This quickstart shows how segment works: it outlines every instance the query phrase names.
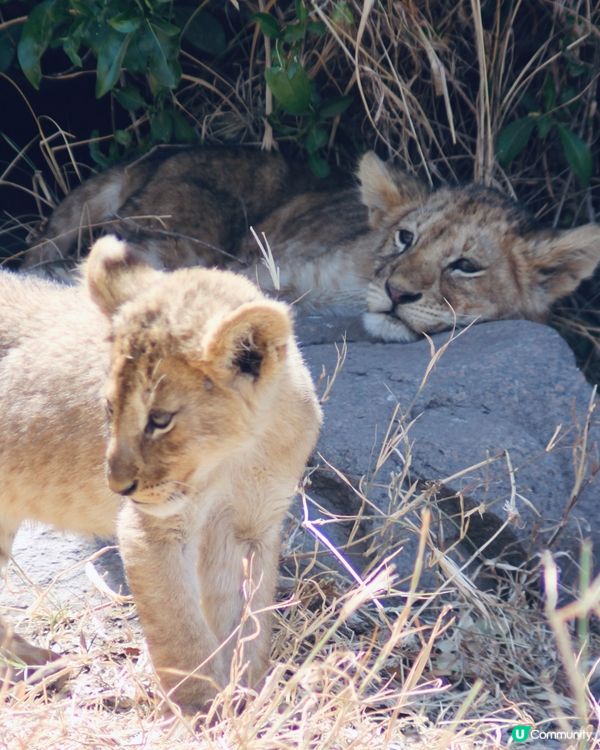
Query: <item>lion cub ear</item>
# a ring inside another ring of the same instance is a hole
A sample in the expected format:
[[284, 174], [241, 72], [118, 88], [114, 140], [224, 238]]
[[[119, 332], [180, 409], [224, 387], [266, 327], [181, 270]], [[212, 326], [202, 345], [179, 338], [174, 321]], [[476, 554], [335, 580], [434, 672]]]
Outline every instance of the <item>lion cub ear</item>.
[[591, 276], [600, 263], [600, 224], [588, 224], [571, 230], [541, 231], [528, 238], [527, 254], [531, 262], [533, 273], [534, 292], [545, 313], [555, 301], [566, 296], [575, 290], [583, 280]]
[[413, 207], [424, 203], [429, 193], [427, 187], [420, 180], [384, 163], [372, 150], [363, 155], [359, 163], [357, 174], [360, 185], [361, 202], [368, 208], [370, 226], [375, 229], [380, 226], [388, 214], [397, 212], [403, 209], [408, 210]]
[[135, 296], [143, 286], [149, 276], [153, 275], [157, 272], [151, 268], [143, 255], [115, 236], [108, 235], [96, 240], [84, 267], [84, 275], [91, 298], [106, 315], [111, 316], [125, 302]]
[[217, 323], [208, 333], [204, 343], [204, 361], [218, 377], [227, 380], [243, 375], [255, 381], [268, 376], [284, 360], [292, 328], [289, 310], [285, 304], [268, 300], [243, 304]]

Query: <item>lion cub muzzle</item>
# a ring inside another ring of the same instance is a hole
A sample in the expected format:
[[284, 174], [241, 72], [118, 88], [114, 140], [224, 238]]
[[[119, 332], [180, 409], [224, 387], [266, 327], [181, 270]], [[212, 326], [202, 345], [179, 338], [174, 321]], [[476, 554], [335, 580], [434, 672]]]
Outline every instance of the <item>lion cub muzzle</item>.
[[385, 289], [387, 294], [394, 306], [413, 303], [421, 300], [423, 294], [420, 292], [412, 292], [404, 290], [392, 284], [387, 280], [385, 284]]
[[118, 494], [125, 496], [130, 496], [134, 494], [138, 487], [138, 481], [134, 480], [128, 484], [123, 485], [122, 483], [120, 484], [114, 481], [109, 481], [109, 485], [112, 491]]
[[124, 496], [132, 496], [139, 487], [138, 467], [130, 455], [125, 455], [119, 445], [112, 440], [106, 456], [107, 479], [110, 490], [115, 493]]

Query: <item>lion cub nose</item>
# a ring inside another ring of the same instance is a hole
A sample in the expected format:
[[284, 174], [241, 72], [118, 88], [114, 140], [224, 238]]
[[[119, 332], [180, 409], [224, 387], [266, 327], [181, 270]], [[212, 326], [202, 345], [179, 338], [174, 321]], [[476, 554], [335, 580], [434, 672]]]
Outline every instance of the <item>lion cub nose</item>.
[[392, 285], [388, 280], [385, 285], [386, 293], [394, 304], [407, 304], [419, 301], [422, 297], [422, 293], [413, 293], [407, 292]]
[[128, 483], [120, 482], [110, 476], [108, 481], [110, 489], [115, 493], [124, 496], [129, 496], [133, 494], [138, 487], [138, 481], [136, 480], [132, 481]]

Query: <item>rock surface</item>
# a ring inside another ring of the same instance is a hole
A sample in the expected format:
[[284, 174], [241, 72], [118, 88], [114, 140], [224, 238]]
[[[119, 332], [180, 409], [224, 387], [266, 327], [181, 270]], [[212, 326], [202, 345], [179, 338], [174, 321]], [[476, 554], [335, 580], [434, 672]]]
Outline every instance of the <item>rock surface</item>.
[[[325, 567], [348, 565], [361, 574], [387, 554], [398, 553], [394, 561], [403, 575], [409, 575], [413, 568], [421, 512], [427, 498], [421, 487], [412, 494], [398, 491], [401, 480], [441, 480], [454, 490], [463, 490], [477, 503], [483, 503], [502, 523], [508, 516], [504, 507], [510, 500], [520, 516], [519, 526], [511, 526], [529, 555], [538, 551], [562, 517], [576, 485], [577, 461], [582, 460], [584, 478], [568, 523], [553, 549], [577, 550], [577, 538], [589, 536], [600, 546], [600, 478], [592, 476], [599, 466], [599, 427], [591, 426], [585, 447], [583, 436], [592, 390], [576, 368], [569, 348], [551, 328], [522, 321], [497, 322], [471, 327], [449, 342], [449, 333], [413, 344], [384, 344], [365, 340], [357, 323], [308, 317], [297, 324], [304, 355], [323, 394], [327, 378], [334, 372], [343, 331], [348, 330], [347, 356], [324, 405], [325, 422], [315, 461], [317, 466], [304, 499], [295, 502], [294, 515], [303, 520], [308, 513], [308, 530], [290, 520], [283, 550], [321, 548]], [[57, 571], [100, 548], [61, 534], [25, 528], [20, 531], [14, 551], [17, 562], [36, 583], [47, 586]], [[71, 598], [76, 590], [82, 593], [92, 586], [79, 566], [53, 585], [54, 595]], [[105, 556], [95, 564], [101, 570], [108, 567], [110, 586], [118, 589], [119, 577], [113, 558]], [[340, 562], [316, 536], [324, 535], [339, 547], [354, 539]], [[0, 605], [15, 605], [14, 591], [0, 590]], [[334, 522], [328, 512], [346, 519]], [[410, 498], [421, 498], [412, 509]], [[438, 351], [432, 366], [432, 346]], [[380, 455], [387, 442], [387, 456]]]
[[[390, 499], [389, 482], [404, 471], [409, 479], [440, 480], [453, 490], [462, 490], [504, 522], [507, 503], [521, 517], [510, 527], [520, 540], [528, 557], [540, 551], [562, 518], [572, 497], [577, 497], [566, 526], [552, 548], [577, 553], [579, 537], [590, 537], [600, 546], [600, 478], [593, 476], [600, 466], [598, 416], [592, 415], [593, 425], [585, 436], [592, 390], [575, 365], [571, 350], [551, 328], [524, 321], [508, 321], [477, 325], [452, 338], [446, 333], [408, 346], [355, 340], [349, 344], [345, 363], [324, 406], [325, 422], [319, 445], [322, 466], [329, 463], [355, 484], [361, 476], [365, 493], [372, 504], [364, 531], [385, 525], [383, 517], [399, 510], [399, 497]], [[314, 493], [318, 502], [336, 513], [358, 514], [362, 502], [332, 471], [319, 472]], [[323, 369], [332, 374], [338, 356], [333, 345], [323, 343], [325, 327], [313, 338], [300, 325], [300, 337], [315, 379]], [[355, 544], [353, 561], [362, 569], [369, 564], [368, 545]], [[395, 560], [405, 575], [411, 574], [413, 558], [407, 549]], [[390, 526], [371, 543], [389, 552]], [[394, 443], [385, 461], [379, 457], [385, 443]], [[333, 530], [335, 544], [343, 543], [343, 535]], [[579, 471], [585, 479], [577, 486]]]

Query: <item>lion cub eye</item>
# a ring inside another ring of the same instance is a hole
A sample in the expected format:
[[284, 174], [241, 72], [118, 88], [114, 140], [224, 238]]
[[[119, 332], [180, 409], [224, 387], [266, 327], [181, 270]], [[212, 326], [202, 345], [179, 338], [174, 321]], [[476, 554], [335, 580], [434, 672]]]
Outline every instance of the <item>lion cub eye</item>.
[[394, 243], [398, 251], [398, 254], [402, 254], [404, 252], [413, 244], [414, 238], [414, 234], [409, 231], [404, 229], [400, 229], [395, 232], [394, 237]]
[[156, 432], [164, 431], [172, 425], [175, 413], [161, 410], [154, 410], [149, 413], [147, 423], [145, 429], [146, 434], [150, 435]]
[[485, 269], [473, 261], [464, 257], [462, 257], [448, 264], [447, 269], [453, 272], [458, 272], [459, 275], [464, 275], [469, 276], [480, 275], [484, 273]]

